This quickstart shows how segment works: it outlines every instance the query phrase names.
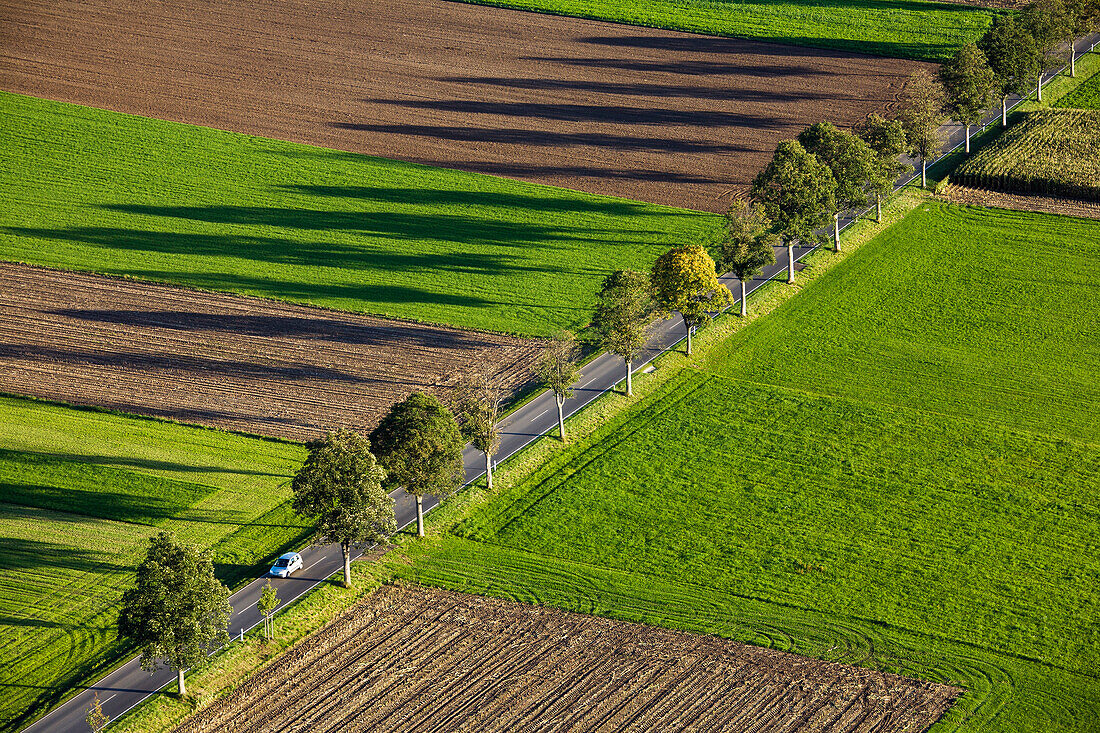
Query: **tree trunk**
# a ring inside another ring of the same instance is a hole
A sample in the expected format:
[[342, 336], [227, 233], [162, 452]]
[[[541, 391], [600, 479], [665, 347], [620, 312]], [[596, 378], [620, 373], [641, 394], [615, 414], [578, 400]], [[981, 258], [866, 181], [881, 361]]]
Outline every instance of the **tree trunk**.
[[343, 555], [344, 584], [346, 588], [352, 588], [352, 583], [350, 561], [350, 545], [347, 543], [341, 543], [341, 547]]
[[1002, 128], [1007, 127], [1007, 95], [1002, 95]]
[[876, 192], [876, 223], [881, 223], [882, 219], [881, 193]]
[[1070, 41], [1070, 77], [1076, 77], [1075, 68], [1075, 64], [1076, 54], [1074, 40], [1071, 36]]
[[487, 487], [490, 492], [493, 488], [493, 479], [491, 455], [488, 451], [484, 451], [485, 459], [485, 467], [487, 479]]
[[840, 250], [840, 240], [839, 217], [839, 211], [834, 212], [834, 251], [839, 252]]
[[788, 254], [788, 283], [793, 283], [795, 271], [794, 264], [794, 246], [789, 241], [787, 246]]
[[1042, 102], [1042, 72], [1040, 71], [1037, 75], [1037, 101]]
[[416, 499], [417, 519], [417, 531], [419, 537], [424, 537], [423, 510], [422, 496], [418, 495], [414, 498]]
[[690, 356], [692, 353], [692, 330], [685, 318], [684, 323], [686, 331], [686, 355]]
[[927, 176], [926, 172], [927, 168], [927, 163], [926, 159], [922, 155], [921, 162], [921, 172], [922, 188], [927, 188]]
[[564, 396], [555, 394], [555, 398], [557, 406], [558, 419], [560, 438], [563, 443], [567, 442], [565, 430], [563, 411], [563, 407], [565, 399]]
[[626, 396], [632, 396], [632, 360], [625, 360], [626, 374]]
[[740, 280], [741, 294], [741, 304], [740, 313], [741, 317], [746, 317], [747, 313], [746, 290], [746, 282], [742, 279]]
[[965, 132], [965, 153], [969, 155], [971, 151], [970, 144], [970, 124], [966, 123], [964, 126]]
[[178, 693], [180, 698], [186, 696], [185, 677], [184, 668], [177, 669], [177, 675]]

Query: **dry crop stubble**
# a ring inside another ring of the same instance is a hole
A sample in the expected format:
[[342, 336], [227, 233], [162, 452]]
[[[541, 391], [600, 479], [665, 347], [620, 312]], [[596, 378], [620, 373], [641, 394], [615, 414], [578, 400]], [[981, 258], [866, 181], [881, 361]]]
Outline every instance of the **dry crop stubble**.
[[[303, 727], [316, 731], [400, 731], [430, 727], [437, 731], [508, 730], [606, 731], [615, 730], [841, 731], [922, 730], [936, 720], [959, 693], [958, 689], [736, 643], [708, 635], [694, 635], [464, 594], [411, 586], [383, 586], [355, 607], [177, 729], [178, 733], [203, 733], [218, 730], [255, 733]], [[294, 680], [300, 693], [273, 711], [269, 700], [287, 680]]]

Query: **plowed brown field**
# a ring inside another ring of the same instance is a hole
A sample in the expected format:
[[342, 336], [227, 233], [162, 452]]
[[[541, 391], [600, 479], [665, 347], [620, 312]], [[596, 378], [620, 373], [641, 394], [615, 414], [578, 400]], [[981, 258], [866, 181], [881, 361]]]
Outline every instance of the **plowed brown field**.
[[177, 729], [177, 733], [289, 731], [438, 731], [785, 731], [869, 732], [926, 730], [950, 706], [961, 690], [700, 635], [694, 635], [441, 590], [386, 586]]
[[781, 140], [822, 119], [846, 126], [892, 104], [918, 63], [732, 39], [701, 36], [433, 0], [285, 0], [278, 3], [175, 0], [0, 0], [0, 89], [86, 105], [417, 162], [505, 176], [588, 191], [710, 211], [725, 211], [732, 190], [746, 186]]
[[529, 378], [538, 342], [485, 333], [418, 324], [229, 295], [200, 292], [126, 280], [0, 263], [0, 390], [293, 439], [310, 439], [338, 427], [370, 429], [390, 405], [416, 390], [442, 393], [451, 374], [477, 363], [494, 363], [507, 383], [515, 387]]

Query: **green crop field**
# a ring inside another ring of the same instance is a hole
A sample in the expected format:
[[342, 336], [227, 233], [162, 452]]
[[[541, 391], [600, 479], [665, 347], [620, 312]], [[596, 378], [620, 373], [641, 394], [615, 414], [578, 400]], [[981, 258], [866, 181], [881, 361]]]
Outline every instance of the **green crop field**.
[[427, 167], [0, 93], [0, 259], [126, 276], [437, 323], [538, 336], [585, 325], [601, 279], [611, 270], [627, 267], [644, 269], [668, 247], [709, 236], [720, 217], [462, 172]]
[[1057, 100], [1054, 106], [1061, 108], [1094, 109], [1100, 109], [1100, 70], [1084, 81], [1074, 90]]
[[978, 40], [992, 21], [994, 11], [960, 4], [928, 2], [921, 0], [862, 0], [858, 2], [839, 2], [835, 0], [644, 0], [627, 4], [619, 0], [464, 0], [473, 3], [712, 35], [747, 38], [795, 45], [827, 48], [894, 57], [939, 61], [947, 60], [961, 45]]
[[493, 498], [440, 538], [408, 550], [409, 565], [393, 564], [397, 575], [424, 583], [723, 636], [964, 686], [968, 691], [935, 731], [1089, 731], [1100, 717], [1100, 555], [1100, 323], [1094, 309], [1100, 253], [1100, 222], [928, 202], [867, 244], [772, 314], [756, 321], [714, 350], [703, 370], [686, 369], [653, 395], [550, 461], [528, 479]]
[[94, 670], [118, 658], [123, 651], [113, 632], [117, 603], [145, 549], [148, 536], [166, 528], [188, 543], [213, 549], [217, 574], [231, 586], [256, 575], [277, 552], [302, 540], [305, 530], [290, 511], [286, 484], [305, 456], [300, 446], [167, 423], [72, 408], [16, 398], [0, 397], [0, 520], [0, 730], [14, 730], [29, 721]]
[[1045, 194], [1090, 200], [1100, 200], [1100, 110], [1052, 109], [1027, 113], [1024, 118], [961, 165], [951, 177], [952, 182], [964, 185], [1016, 192]]

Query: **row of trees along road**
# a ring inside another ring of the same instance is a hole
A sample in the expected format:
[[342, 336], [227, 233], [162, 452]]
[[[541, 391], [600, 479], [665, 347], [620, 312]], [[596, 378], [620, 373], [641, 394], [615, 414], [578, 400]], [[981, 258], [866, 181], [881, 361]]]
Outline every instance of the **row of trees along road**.
[[[632, 365], [646, 345], [649, 325], [657, 317], [679, 311], [686, 327], [686, 353], [692, 353], [692, 332], [733, 300], [729, 290], [717, 280], [718, 270], [733, 272], [741, 282], [741, 315], [747, 315], [745, 283], [775, 261], [774, 247], [788, 246], [788, 281], [794, 281], [794, 243], [814, 241], [831, 216], [834, 246], [839, 250], [840, 212], [876, 201], [876, 220], [881, 221], [881, 201], [906, 168], [898, 159], [903, 152], [921, 159], [922, 187], [927, 185], [927, 163], [943, 146], [938, 132], [946, 112], [966, 127], [966, 152], [970, 150], [970, 126], [979, 122], [995, 93], [1002, 98], [1002, 124], [1007, 124], [1007, 95], [1026, 93], [1034, 78], [1038, 99], [1042, 99], [1042, 68], [1059, 46], [1069, 40], [1071, 76], [1076, 73], [1073, 39], [1100, 24], [1100, 0], [1035, 0], [1015, 14], [999, 15], [980, 42], [962, 47], [935, 75], [923, 70], [912, 75], [897, 119], [872, 115], [849, 133], [823, 121], [806, 129], [794, 140], [781, 142], [768, 166], [755, 177], [750, 191], [756, 202], [736, 201], [727, 213], [725, 234], [717, 244], [718, 265], [701, 244], [673, 248], [658, 258], [648, 274], [625, 269], [607, 275], [598, 294], [591, 326], [602, 348], [625, 359], [627, 395], [632, 395]], [[316, 541], [340, 544], [345, 585], [351, 586], [351, 548], [385, 542], [397, 531], [392, 490], [401, 487], [416, 499], [418, 536], [424, 536], [423, 496], [447, 497], [463, 485], [463, 447], [467, 440], [485, 454], [487, 483], [492, 489], [492, 457], [499, 444], [498, 426], [506, 391], [491, 371], [474, 372], [457, 381], [453, 403], [461, 421], [436, 397], [418, 392], [394, 405], [368, 438], [342, 429], [308, 445], [308, 458], [291, 483], [294, 511], [316, 522]], [[137, 644], [144, 669], [163, 662], [176, 672], [180, 695], [186, 694], [184, 671], [204, 659], [211, 648], [228, 642], [229, 589], [216, 578], [210, 554], [179, 544], [169, 532], [154, 535], [131, 588], [124, 593], [118, 620], [119, 634]], [[541, 381], [556, 397], [561, 440], [566, 441], [563, 407], [577, 378], [580, 349], [573, 333], [562, 332], [547, 345], [536, 368]], [[259, 603], [269, 637], [271, 615], [279, 601], [269, 581]], [[94, 728], [107, 722], [95, 704], [88, 714]]]

